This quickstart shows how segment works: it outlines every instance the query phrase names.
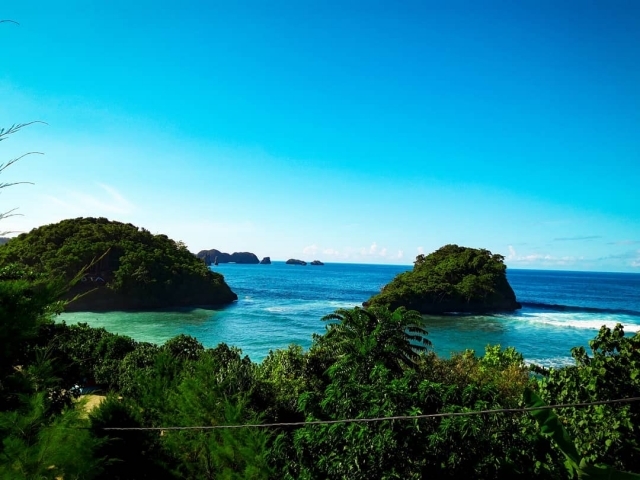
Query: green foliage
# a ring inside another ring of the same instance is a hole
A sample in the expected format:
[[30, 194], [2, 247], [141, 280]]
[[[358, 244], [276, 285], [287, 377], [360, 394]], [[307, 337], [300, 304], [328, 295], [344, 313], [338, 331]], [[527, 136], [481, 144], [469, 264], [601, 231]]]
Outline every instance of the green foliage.
[[58, 478], [73, 479], [92, 479], [100, 472], [100, 459], [93, 454], [101, 442], [94, 438], [86, 428], [88, 424], [81, 417], [78, 409], [68, 409], [57, 415], [51, 416], [44, 393], [40, 393], [26, 398], [20, 409], [9, 412], [0, 413], [0, 435], [2, 442], [0, 449], [0, 479], [12, 480], [25, 479], [54, 479]]
[[[618, 471], [609, 466], [599, 465], [589, 465], [586, 460], [580, 456], [569, 434], [556, 414], [550, 409], [533, 410], [531, 414], [539, 424], [541, 434], [546, 437], [552, 439], [566, 458], [565, 465], [570, 476], [576, 475], [580, 478], [609, 479], [613, 480], [640, 479], [639, 475]], [[526, 389], [524, 393], [524, 402], [527, 407], [532, 408], [547, 406], [531, 389]]]
[[[60, 276], [70, 281], [82, 270], [92, 274], [74, 287], [73, 293], [85, 293], [95, 288], [100, 294], [91, 293], [89, 299], [103, 297], [112, 302], [124, 302], [123, 298], [129, 299], [128, 308], [145, 308], [181, 305], [227, 303], [237, 298], [228, 287], [220, 274], [212, 272], [181, 243], [173, 241], [164, 235], [153, 235], [148, 231], [131, 225], [100, 218], [78, 218], [40, 227], [27, 234], [22, 234], [0, 247], [0, 266], [17, 263], [49, 275]], [[102, 280], [106, 281], [106, 288], [122, 296], [114, 296], [105, 291]]]
[[504, 257], [484, 249], [476, 249], [451, 245], [447, 245], [427, 256], [419, 255], [416, 259], [413, 270], [399, 274], [375, 296], [368, 300], [367, 305], [386, 305], [393, 309], [402, 306], [425, 313], [439, 313], [456, 311], [465, 312], [500, 310], [512, 310], [520, 307], [515, 300], [515, 295], [506, 278], [506, 267], [503, 262]]
[[383, 306], [364, 309], [357, 307], [351, 310], [341, 309], [324, 317], [323, 320], [330, 322], [323, 340], [337, 353], [339, 360], [332, 368], [338, 371], [345, 363], [356, 364], [367, 372], [377, 363], [382, 363], [391, 370], [400, 374], [405, 367], [412, 367], [420, 352], [424, 352], [432, 343], [426, 338], [427, 332], [423, 327], [424, 321], [417, 311], [407, 311], [403, 306], [392, 311]]
[[[579, 403], [640, 396], [640, 335], [625, 336], [622, 325], [618, 324], [613, 330], [603, 326], [595, 338], [590, 343], [592, 356], [588, 355], [583, 347], [572, 349], [572, 355], [577, 365], [560, 369], [551, 369], [547, 376], [540, 381], [539, 392], [542, 399], [549, 403]], [[640, 472], [640, 405], [636, 404], [624, 404], [602, 405], [563, 411], [565, 426], [573, 439], [581, 457], [591, 464], [606, 464], [620, 470]]]
[[[174, 455], [178, 455], [176, 473], [179, 478], [188, 478], [259, 479], [268, 478], [270, 470], [267, 461], [267, 451], [268, 433], [261, 429], [235, 429], [223, 430], [165, 432], [162, 438], [163, 445]], [[228, 424], [259, 423], [258, 417], [248, 408], [242, 383], [233, 386], [234, 392], [229, 390], [232, 382], [227, 382], [225, 378], [230, 372], [228, 365], [221, 365], [214, 354], [201, 357], [168, 397], [169, 408], [164, 418], [165, 422], [185, 426], [193, 425], [208, 426]]]

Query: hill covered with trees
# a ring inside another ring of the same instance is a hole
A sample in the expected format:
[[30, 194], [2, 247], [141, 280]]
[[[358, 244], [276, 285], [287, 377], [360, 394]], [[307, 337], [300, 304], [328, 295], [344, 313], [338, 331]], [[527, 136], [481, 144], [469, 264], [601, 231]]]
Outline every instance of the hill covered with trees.
[[428, 255], [419, 255], [416, 259], [413, 270], [399, 274], [376, 295], [367, 301], [365, 305], [384, 305], [394, 308], [403, 306], [409, 309], [416, 310], [423, 314], [438, 314], [454, 312], [467, 313], [487, 313], [499, 311], [511, 311], [521, 308], [506, 277], [506, 267], [503, 255], [493, 254], [488, 250], [472, 248], [449, 244]]
[[0, 267], [15, 265], [28, 268], [52, 278], [61, 278], [68, 283], [81, 274], [66, 296], [69, 300], [79, 294], [87, 294], [68, 304], [67, 310], [86, 310], [91, 311], [120, 310], [228, 304], [237, 299], [220, 274], [212, 272], [180, 242], [176, 242], [163, 235], [155, 235], [143, 228], [103, 218], [75, 218], [40, 227], [19, 236], [0, 246]]

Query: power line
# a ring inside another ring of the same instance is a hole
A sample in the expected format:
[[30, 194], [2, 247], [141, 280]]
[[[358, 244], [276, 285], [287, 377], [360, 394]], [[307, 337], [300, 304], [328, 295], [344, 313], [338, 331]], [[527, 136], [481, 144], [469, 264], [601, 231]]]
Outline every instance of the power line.
[[490, 414], [515, 413], [566, 408], [574, 408], [621, 403], [630, 403], [640, 401], [640, 397], [570, 404], [560, 404], [547, 406], [518, 408], [496, 409], [465, 412], [454, 412], [430, 414], [390, 416], [386, 417], [342, 419], [338, 420], [323, 420], [277, 423], [251, 424], [229, 425], [199, 426], [147, 427], [103, 427], [102, 430], [116, 431], [151, 431], [232, 429], [247, 428], [266, 428], [332, 424], [345, 423], [370, 423], [384, 421], [394, 421], [413, 420], [433, 418], [457, 417]]

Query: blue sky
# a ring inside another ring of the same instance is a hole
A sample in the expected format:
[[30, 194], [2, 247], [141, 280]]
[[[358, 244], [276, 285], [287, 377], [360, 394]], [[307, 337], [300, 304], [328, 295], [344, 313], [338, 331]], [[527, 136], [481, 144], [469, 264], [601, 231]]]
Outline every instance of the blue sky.
[[0, 24], [3, 54], [0, 66], [0, 127], [38, 119], [49, 125], [32, 125], [0, 143], [1, 162], [32, 150], [46, 154], [27, 157], [4, 172], [2, 182], [25, 180], [35, 183], [5, 189], [0, 198], [2, 210], [18, 207], [23, 216], [3, 220], [2, 230], [26, 231], [38, 225], [76, 216], [102, 216], [132, 223], [186, 242], [191, 250], [250, 251], [277, 259], [297, 258], [347, 262], [410, 264], [419, 252], [427, 253], [447, 243], [486, 248], [506, 256], [508, 267], [640, 272], [640, 3], [635, 1], [413, 2], [280, 2], [46, 1], [22, 0], [1, 6], [0, 18], [21, 22]]

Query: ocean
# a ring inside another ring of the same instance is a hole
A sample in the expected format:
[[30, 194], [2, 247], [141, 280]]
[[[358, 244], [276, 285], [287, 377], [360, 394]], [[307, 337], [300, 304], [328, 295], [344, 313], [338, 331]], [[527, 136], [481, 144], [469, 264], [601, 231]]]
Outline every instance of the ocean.
[[[261, 361], [271, 349], [285, 348], [293, 343], [309, 348], [313, 333], [324, 333], [325, 326], [321, 317], [338, 309], [360, 305], [396, 275], [411, 268], [407, 266], [349, 264], [327, 264], [323, 266], [298, 266], [275, 262], [270, 265], [222, 264], [211, 268], [223, 275], [233, 291], [238, 294], [238, 301], [227, 307], [215, 310], [200, 309], [146, 312], [65, 313], [59, 318], [70, 324], [81, 322], [113, 332], [128, 335], [139, 341], [161, 343], [181, 333], [194, 336], [206, 347], [213, 347], [222, 342], [238, 347], [254, 361]], [[516, 312], [492, 315], [458, 315], [426, 317], [428, 334], [436, 354], [445, 356], [471, 348], [482, 354], [486, 345], [514, 346], [530, 362], [546, 366], [560, 366], [572, 363], [570, 349], [575, 346], [587, 346], [602, 325], [612, 326], [621, 322], [629, 334], [640, 330], [640, 274], [521, 270], [507, 269], [507, 277], [524, 308]]]

